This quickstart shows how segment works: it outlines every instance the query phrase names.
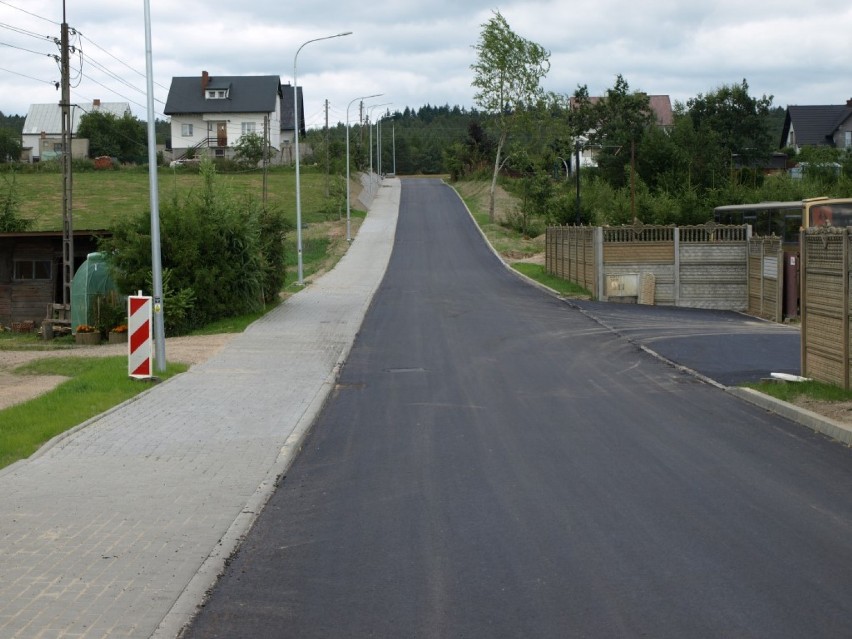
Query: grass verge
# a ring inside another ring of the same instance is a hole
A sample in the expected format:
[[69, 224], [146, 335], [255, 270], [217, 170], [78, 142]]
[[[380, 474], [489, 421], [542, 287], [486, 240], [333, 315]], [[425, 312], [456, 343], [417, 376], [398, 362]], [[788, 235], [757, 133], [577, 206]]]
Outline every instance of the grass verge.
[[511, 265], [514, 269], [526, 276], [556, 291], [562, 296], [576, 298], [584, 298], [589, 299], [590, 295], [588, 291], [582, 287], [574, 283], [547, 273], [545, 267], [539, 264], [518, 262]]
[[517, 199], [499, 188], [495, 200], [495, 221], [491, 221], [488, 212], [490, 196], [488, 183], [483, 182], [458, 182], [451, 185], [463, 200], [489, 243], [500, 256], [516, 270], [567, 297], [591, 299], [591, 292], [571, 282], [548, 274], [544, 266], [534, 263], [517, 261], [545, 254], [544, 236], [528, 237], [498, 222], [507, 218], [510, 212], [518, 206]]
[[805, 382], [764, 382], [753, 384], [745, 384], [744, 386], [789, 403], [793, 403], [800, 397], [804, 396], [813, 401], [830, 402], [839, 402], [852, 401], [852, 391], [847, 391], [840, 387], [816, 381], [807, 381]]
[[[41, 359], [15, 369], [15, 374], [58, 375], [70, 378], [49, 392], [23, 403], [12, 406], [0, 412], [0, 468], [30, 456], [41, 446], [55, 436], [137, 395], [150, 387], [150, 382], [132, 380], [128, 377], [126, 356], [88, 358], [74, 357]], [[184, 364], [168, 364], [165, 372], [159, 375], [160, 379], [166, 379], [188, 369]]]

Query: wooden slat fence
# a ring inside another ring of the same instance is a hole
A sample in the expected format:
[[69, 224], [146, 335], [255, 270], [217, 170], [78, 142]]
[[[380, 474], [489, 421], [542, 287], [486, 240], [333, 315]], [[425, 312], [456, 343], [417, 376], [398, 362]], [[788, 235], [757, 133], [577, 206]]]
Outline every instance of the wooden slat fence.
[[783, 275], [784, 259], [782, 239], [777, 237], [752, 237], [748, 244], [748, 314], [779, 323], [783, 321]]
[[802, 375], [850, 389], [850, 308], [849, 279], [852, 272], [849, 229], [829, 228], [811, 228], [801, 234], [801, 307]]
[[547, 272], [561, 278], [575, 283], [593, 292], [596, 288], [597, 272], [595, 255], [595, 227], [563, 227], [550, 227], [546, 229], [546, 266]]

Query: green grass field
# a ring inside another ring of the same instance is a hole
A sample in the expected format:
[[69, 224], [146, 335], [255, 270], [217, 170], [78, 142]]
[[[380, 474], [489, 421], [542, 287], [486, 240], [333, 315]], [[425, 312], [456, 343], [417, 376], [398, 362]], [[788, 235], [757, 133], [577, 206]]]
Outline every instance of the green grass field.
[[[76, 173], [73, 177], [72, 200], [73, 222], [75, 230], [108, 230], [120, 219], [150, 210], [150, 187], [148, 172], [139, 168], [114, 171], [91, 171]], [[32, 231], [58, 231], [62, 229], [62, 175], [54, 173], [34, 172], [0, 175], [0, 188], [6, 188], [6, 181], [14, 179], [19, 201], [18, 216], [33, 220]], [[309, 166], [301, 170], [300, 183], [303, 225], [325, 220], [328, 201], [325, 195], [326, 179], [325, 174]], [[295, 226], [295, 173], [291, 167], [273, 169], [268, 175], [268, 201], [270, 206], [280, 208]], [[202, 181], [197, 172], [186, 169], [160, 168], [158, 175], [158, 190], [160, 203], [168, 202], [176, 197], [182, 198], [202, 187]], [[261, 201], [263, 178], [260, 170], [241, 173], [219, 173], [216, 182], [237, 194]]]

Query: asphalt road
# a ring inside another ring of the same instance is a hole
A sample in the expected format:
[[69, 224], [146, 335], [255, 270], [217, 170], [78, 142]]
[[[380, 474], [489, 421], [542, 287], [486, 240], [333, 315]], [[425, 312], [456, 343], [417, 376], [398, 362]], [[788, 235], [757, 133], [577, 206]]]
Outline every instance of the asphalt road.
[[570, 303], [619, 334], [639, 345], [645, 346], [661, 356], [726, 386], [733, 386], [768, 378], [772, 372], [801, 375], [801, 347], [800, 332], [797, 327], [765, 321], [736, 312], [690, 308], [658, 307], [590, 301], [575, 300]]
[[294, 463], [188, 633], [187, 637], [852, 637], [852, 450], [744, 403], [657, 360], [578, 310], [529, 286], [504, 269], [488, 251], [454, 193], [436, 181], [405, 180], [393, 258], [335, 391]]

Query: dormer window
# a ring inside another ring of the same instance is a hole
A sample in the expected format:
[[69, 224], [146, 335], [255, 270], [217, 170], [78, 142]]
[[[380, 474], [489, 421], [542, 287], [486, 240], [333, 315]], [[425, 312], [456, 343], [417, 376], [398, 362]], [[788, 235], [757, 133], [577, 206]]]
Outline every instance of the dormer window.
[[208, 89], [206, 92], [206, 99], [228, 99], [229, 90], [225, 89]]

